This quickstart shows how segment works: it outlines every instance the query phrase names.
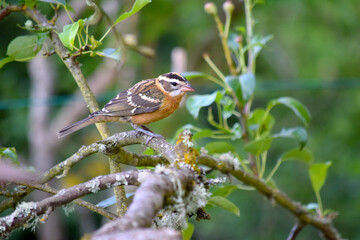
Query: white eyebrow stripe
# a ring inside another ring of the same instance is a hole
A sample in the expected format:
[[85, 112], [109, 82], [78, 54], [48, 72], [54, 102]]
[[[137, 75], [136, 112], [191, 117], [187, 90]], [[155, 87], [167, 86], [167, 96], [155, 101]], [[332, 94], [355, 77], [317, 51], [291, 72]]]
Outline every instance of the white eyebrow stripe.
[[161, 76], [157, 79], [166, 81], [171, 82], [183, 83], [185, 82], [175, 78], [169, 78], [161, 75]]

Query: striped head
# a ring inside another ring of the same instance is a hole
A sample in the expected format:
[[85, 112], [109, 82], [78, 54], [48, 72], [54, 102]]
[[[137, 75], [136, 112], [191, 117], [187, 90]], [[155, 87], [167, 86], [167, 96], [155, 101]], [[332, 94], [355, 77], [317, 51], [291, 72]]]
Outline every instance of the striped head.
[[185, 77], [178, 73], [174, 72], [169, 72], [158, 77], [157, 80], [160, 84], [166, 93], [174, 97], [181, 95], [183, 95], [187, 92], [195, 91], [194, 90], [194, 89], [189, 83]]

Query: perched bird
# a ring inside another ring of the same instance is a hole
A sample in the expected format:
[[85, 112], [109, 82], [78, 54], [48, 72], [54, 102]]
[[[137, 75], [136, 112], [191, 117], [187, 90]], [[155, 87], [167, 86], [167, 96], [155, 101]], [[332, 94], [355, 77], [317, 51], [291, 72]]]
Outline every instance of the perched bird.
[[194, 90], [185, 77], [178, 73], [174, 72], [170, 72], [159, 76], [158, 78], [144, 80], [136, 84], [132, 87], [120, 93], [110, 101], [99, 111], [92, 113], [86, 118], [66, 127], [59, 131], [58, 136], [60, 138], [65, 136], [82, 128], [94, 123], [105, 122], [126, 122], [131, 124], [133, 128], [150, 136], [149, 140], [154, 137], [158, 137], [161, 135], [155, 134], [148, 129], [144, 125], [160, 120], [172, 114], [177, 109], [182, 98], [186, 92], [190, 92]]

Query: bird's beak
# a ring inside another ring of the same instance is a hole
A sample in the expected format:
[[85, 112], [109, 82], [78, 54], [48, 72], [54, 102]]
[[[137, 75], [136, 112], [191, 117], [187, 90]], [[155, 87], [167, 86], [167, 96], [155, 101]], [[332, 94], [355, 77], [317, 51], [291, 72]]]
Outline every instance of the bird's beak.
[[188, 83], [187, 84], [181, 87], [180, 90], [183, 92], [191, 92], [196, 90]]

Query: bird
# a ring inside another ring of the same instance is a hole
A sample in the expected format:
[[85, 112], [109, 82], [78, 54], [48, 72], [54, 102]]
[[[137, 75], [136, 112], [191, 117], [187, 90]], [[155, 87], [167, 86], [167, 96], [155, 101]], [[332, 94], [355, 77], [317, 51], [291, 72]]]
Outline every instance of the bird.
[[195, 91], [185, 77], [176, 72], [171, 72], [160, 75], [159, 77], [140, 81], [132, 87], [119, 93], [111, 100], [99, 111], [92, 113], [86, 118], [81, 120], [62, 129], [58, 133], [58, 139], [94, 123], [107, 122], [115, 122], [130, 123], [133, 128], [138, 131], [148, 135], [147, 144], [153, 137], [162, 137], [161, 135], [153, 133], [150, 129], [145, 126], [150, 123], [158, 121], [171, 115], [179, 106], [181, 100], [185, 93]]

